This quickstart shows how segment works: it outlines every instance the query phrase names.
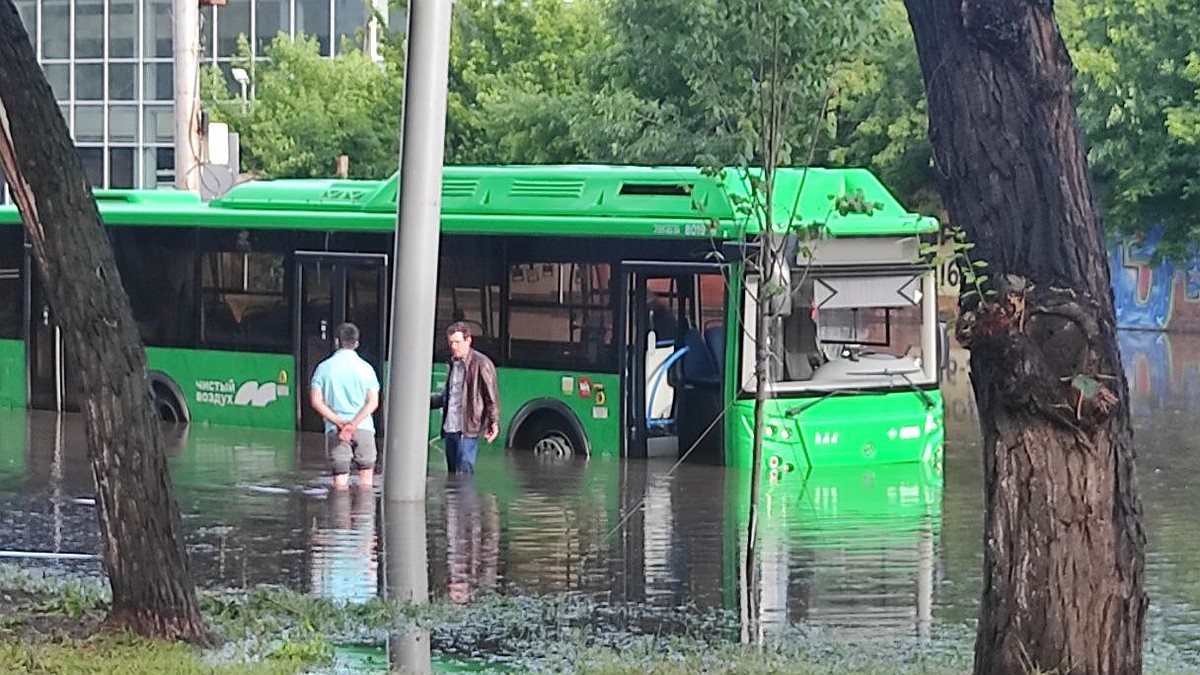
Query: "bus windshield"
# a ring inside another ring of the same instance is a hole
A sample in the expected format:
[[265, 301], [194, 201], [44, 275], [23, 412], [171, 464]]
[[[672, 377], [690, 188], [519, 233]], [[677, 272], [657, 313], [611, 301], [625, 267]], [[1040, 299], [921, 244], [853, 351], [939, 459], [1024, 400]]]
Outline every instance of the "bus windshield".
[[[793, 273], [791, 311], [787, 316], [769, 319], [767, 340], [771, 355], [769, 372], [773, 390], [780, 393], [809, 390], [901, 388], [936, 383], [936, 297], [925, 289], [927, 273], [864, 272], [836, 275], [810, 271]], [[758, 280], [748, 281], [744, 320], [743, 380], [749, 389], [754, 387], [755, 319]]]

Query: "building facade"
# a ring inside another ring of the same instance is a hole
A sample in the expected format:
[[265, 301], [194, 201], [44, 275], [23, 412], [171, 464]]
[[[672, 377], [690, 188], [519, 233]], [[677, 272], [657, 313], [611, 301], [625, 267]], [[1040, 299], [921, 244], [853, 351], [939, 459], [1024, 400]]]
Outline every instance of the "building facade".
[[[174, 153], [173, 0], [14, 0], [28, 34], [69, 127], [90, 180], [97, 187], [152, 187], [173, 183]], [[325, 56], [333, 56], [362, 35], [369, 19], [370, 0], [229, 0], [223, 5], [202, 4], [200, 15], [200, 66], [220, 65], [233, 91], [240, 91], [230, 72], [232, 58], [237, 57], [239, 36], [245, 35], [256, 59], [278, 33], [315, 35]]]

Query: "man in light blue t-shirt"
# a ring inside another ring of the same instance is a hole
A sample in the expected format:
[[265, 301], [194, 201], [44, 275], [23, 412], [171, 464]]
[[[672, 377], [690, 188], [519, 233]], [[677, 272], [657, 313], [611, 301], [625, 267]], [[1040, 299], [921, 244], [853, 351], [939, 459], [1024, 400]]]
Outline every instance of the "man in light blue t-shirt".
[[378, 408], [380, 384], [373, 368], [356, 353], [360, 335], [358, 328], [352, 323], [343, 323], [336, 331], [338, 350], [318, 365], [313, 374], [310, 391], [310, 403], [325, 421], [325, 433], [327, 454], [331, 462], [335, 488], [344, 490], [348, 487], [351, 464], [359, 471], [359, 487], [370, 489], [373, 485], [373, 475], [377, 454], [372, 414]]

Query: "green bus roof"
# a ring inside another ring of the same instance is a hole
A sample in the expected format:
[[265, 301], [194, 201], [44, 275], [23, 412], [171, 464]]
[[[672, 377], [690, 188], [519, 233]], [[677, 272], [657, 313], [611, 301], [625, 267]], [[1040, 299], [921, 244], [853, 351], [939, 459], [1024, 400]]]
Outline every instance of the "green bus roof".
[[[584, 236], [733, 237], [758, 230], [758, 219], [746, 214], [751, 194], [746, 175], [732, 169], [717, 177], [693, 167], [648, 167], [581, 165], [530, 165], [522, 166], [445, 166], [442, 193], [442, 224], [444, 231], [507, 234], [554, 234]], [[107, 224], [330, 230], [390, 231], [394, 226], [399, 175], [383, 180], [293, 179], [261, 180], [238, 185], [222, 197], [205, 204], [195, 194], [171, 190], [95, 190], [101, 214]], [[773, 202], [776, 225], [824, 223], [834, 237], [919, 234], [938, 230], [937, 220], [906, 211], [877, 178], [865, 169], [789, 168], [777, 170]], [[871, 214], [836, 212], [834, 198], [857, 193], [877, 207]], [[0, 223], [18, 223], [15, 206], [0, 206]]]

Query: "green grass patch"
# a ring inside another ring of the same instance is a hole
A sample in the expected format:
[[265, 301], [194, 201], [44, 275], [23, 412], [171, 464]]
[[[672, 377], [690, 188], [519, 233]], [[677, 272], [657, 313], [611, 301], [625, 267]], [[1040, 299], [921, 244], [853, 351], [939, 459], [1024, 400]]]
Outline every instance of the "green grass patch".
[[[0, 566], [0, 672], [77, 673], [355, 673], [338, 660], [339, 645], [358, 652], [379, 644], [379, 656], [358, 661], [387, 669], [382, 645], [393, 635], [427, 630], [430, 647], [441, 665], [435, 672], [565, 673], [588, 675], [659, 674], [765, 675], [783, 673], [802, 675], [946, 675], [971, 672], [974, 634], [970, 625], [936, 625], [931, 639], [904, 638], [849, 641], [835, 629], [820, 630], [798, 624], [771, 634], [764, 645], [740, 645], [741, 626], [733, 612], [695, 607], [657, 607], [635, 603], [607, 602], [572, 593], [532, 597], [489, 596], [467, 604], [400, 605], [377, 598], [364, 603], [343, 603], [276, 588], [261, 588], [246, 592], [202, 592], [199, 597], [209, 627], [226, 639], [217, 649], [199, 650], [182, 644], [147, 641], [127, 634], [95, 633], [109, 600], [101, 584], [18, 574]], [[1193, 653], [1180, 654], [1160, 640], [1147, 643], [1146, 675], [1200, 672]]]
[[106, 633], [79, 640], [24, 643], [0, 642], [0, 672], [65, 675], [168, 673], [175, 675], [281, 675], [299, 672], [301, 666], [299, 662], [285, 660], [250, 663], [213, 663], [200, 651], [183, 644], [151, 641], [124, 633]]

